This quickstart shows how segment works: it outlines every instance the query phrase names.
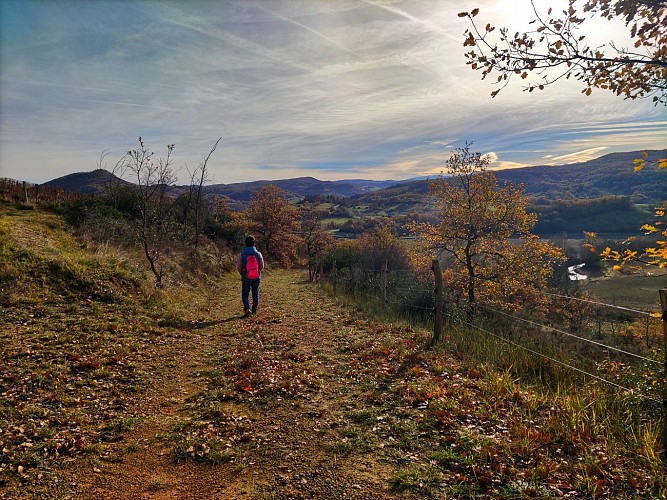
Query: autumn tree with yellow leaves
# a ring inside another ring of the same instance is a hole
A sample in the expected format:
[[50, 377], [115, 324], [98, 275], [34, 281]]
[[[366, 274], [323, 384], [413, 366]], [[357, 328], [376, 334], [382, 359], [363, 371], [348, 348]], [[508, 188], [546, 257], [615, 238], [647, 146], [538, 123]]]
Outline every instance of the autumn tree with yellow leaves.
[[544, 289], [556, 263], [564, 258], [561, 250], [530, 233], [536, 222], [536, 215], [528, 212], [529, 202], [522, 185], [507, 184], [500, 186], [494, 174], [488, 171], [489, 159], [477, 152], [471, 152], [469, 142], [465, 147], [456, 149], [447, 161], [446, 172], [450, 177], [443, 176], [429, 183], [429, 193], [438, 208], [438, 224], [425, 223], [415, 224], [410, 227], [417, 237], [415, 248], [425, 261], [436, 254], [446, 266], [443, 275], [448, 288], [457, 290], [471, 304], [481, 301], [500, 307], [512, 309], [541, 302], [540, 291]]
[[267, 184], [252, 194], [245, 214], [247, 218], [248, 227], [254, 232], [258, 241], [263, 247], [268, 258], [278, 262], [281, 266], [289, 267], [297, 258], [297, 246], [300, 240], [299, 234], [300, 230], [300, 218], [297, 209], [288, 202], [285, 192], [275, 185]]
[[[648, 265], [656, 265], [661, 268], [667, 267], [667, 227], [664, 226], [664, 217], [667, 210], [667, 201], [663, 201], [662, 206], [655, 208], [655, 220], [652, 224], [648, 223], [643, 225], [640, 229], [647, 234], [658, 234], [664, 239], [656, 240], [656, 247], [649, 247], [644, 249], [644, 262]], [[639, 173], [646, 165], [648, 154], [644, 152], [641, 159], [635, 160], [635, 165], [634, 170]], [[628, 261], [628, 252], [624, 250], [624, 255], [613, 255], [612, 258], [617, 261], [622, 260]], [[659, 169], [667, 169], [667, 158], [660, 158], [657, 163]], [[606, 257], [607, 249], [602, 257]], [[667, 47], [663, 50], [667, 51]]]
[[[641, 270], [639, 264], [647, 266], [667, 267], [667, 228], [664, 223], [667, 206], [667, 200], [654, 209], [654, 221], [643, 225], [640, 229], [645, 235], [658, 235], [655, 246], [647, 247], [640, 251], [629, 248], [630, 244], [634, 241], [635, 237], [628, 237], [621, 243], [621, 249], [613, 249], [607, 246], [599, 255], [605, 260], [613, 262], [613, 270], [620, 271], [630, 264], [631, 270]], [[598, 250], [595, 232], [586, 233], [586, 245], [593, 252]], [[648, 160], [648, 155], [645, 151], [640, 158], [635, 160], [634, 171], [639, 172], [645, 168]], [[656, 166], [661, 169], [667, 169], [667, 158], [659, 158]]]

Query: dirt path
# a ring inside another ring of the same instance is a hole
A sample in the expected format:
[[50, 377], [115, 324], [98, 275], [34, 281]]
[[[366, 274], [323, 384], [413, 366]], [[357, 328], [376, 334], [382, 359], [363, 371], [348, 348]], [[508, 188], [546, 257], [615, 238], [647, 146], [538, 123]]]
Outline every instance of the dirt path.
[[119, 442], [105, 444], [101, 458], [78, 460], [64, 471], [75, 498], [327, 498], [390, 498], [387, 479], [392, 467], [354, 448], [340, 432], [346, 416], [361, 408], [372, 388], [349, 374], [355, 353], [349, 350], [345, 330], [355, 329], [355, 312], [336, 305], [317, 287], [304, 281], [302, 273], [269, 274], [262, 285], [262, 308], [256, 317], [241, 319], [237, 283], [233, 279], [205, 308], [215, 312], [200, 317], [195, 311], [184, 342], [164, 355], [170, 358], [153, 390], [141, 402], [136, 412], [143, 417]]

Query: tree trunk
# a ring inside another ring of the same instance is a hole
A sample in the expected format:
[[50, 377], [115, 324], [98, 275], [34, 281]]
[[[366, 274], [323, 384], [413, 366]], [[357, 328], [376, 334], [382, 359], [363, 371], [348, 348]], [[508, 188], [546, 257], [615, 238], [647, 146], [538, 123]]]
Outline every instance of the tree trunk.
[[433, 259], [431, 268], [434, 274], [435, 282], [435, 308], [434, 331], [432, 342], [434, 344], [438, 342], [441, 336], [443, 311], [443, 284], [442, 275], [438, 259]]

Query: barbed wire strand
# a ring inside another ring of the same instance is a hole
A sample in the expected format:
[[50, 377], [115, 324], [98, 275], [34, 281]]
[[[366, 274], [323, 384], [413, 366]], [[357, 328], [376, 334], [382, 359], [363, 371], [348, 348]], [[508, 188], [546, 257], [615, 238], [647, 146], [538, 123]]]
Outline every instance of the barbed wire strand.
[[[534, 350], [528, 348], [512, 341], [504, 338], [493, 333], [478, 326], [462, 320], [460, 320], [461, 323], [473, 328], [477, 329], [489, 335], [535, 355], [541, 356], [543, 358], [565, 367], [573, 370], [590, 377], [630, 393], [637, 393], [634, 389], [629, 388], [608, 380], [596, 375], [556, 359]], [[641, 397], [652, 402], [661, 403], [661, 401], [657, 399], [638, 393], [637, 394]]]
[[[507, 339], [457, 317], [457, 319], [460, 323], [481, 331], [490, 336], [530, 353], [534, 355], [540, 356], [552, 362], [622, 390], [629, 393], [635, 393], [635, 390], [621, 385], [566, 363]], [[585, 338], [545, 325], [522, 318], [478, 304], [480, 306], [484, 308], [498, 313], [530, 324], [534, 326], [543, 327], [556, 332], [630, 356], [646, 361], [657, 364], [661, 364], [660, 362]], [[653, 317], [653, 314], [646, 312], [599, 302], [543, 292], [546, 295], [582, 301], [648, 316]], [[392, 301], [387, 302], [391, 304], [415, 309], [428, 310], [432, 311], [433, 307], [426, 307], [400, 303]], [[662, 403], [658, 399], [639, 394], [639, 396], [649, 401], [657, 403]], [[454, 315], [446, 312], [445, 316], [454, 319]]]
[[555, 294], [547, 292], [543, 292], [545, 295], [562, 298], [570, 299], [593, 304], [621, 310], [647, 316], [654, 317], [653, 313], [648, 312], [611, 304], [608, 304], [587, 299], [585, 299], [558, 294]]
[[391, 301], [392, 300], [388, 301], [388, 304], [401, 306], [402, 307], [407, 307], [415, 309], [419, 309], [424, 310], [433, 311], [434, 307], [430, 307], [422, 306], [407, 304], [401, 302]]
[[421, 295], [426, 294], [432, 297], [432, 290], [421, 290], [409, 287], [411, 285], [403, 286], [396, 286], [392, 283], [388, 283], [387, 290], [387, 294], [395, 297], [399, 297], [407, 295]]
[[[476, 304], [486, 309], [497, 313], [535, 326], [544, 328], [576, 339], [585, 342], [617, 352], [621, 354], [639, 359], [650, 363], [661, 364], [660, 362], [646, 357], [589, 339], [546, 325], [500, 311], [481, 304]], [[555, 294], [543, 292], [546, 295], [565, 298], [569, 298], [599, 305], [623, 310], [648, 316], [653, 317], [651, 313], [646, 312], [609, 304]]]
[[388, 289], [387, 291], [388, 295], [391, 295], [395, 297], [406, 297], [418, 295], [422, 295], [422, 296], [426, 295], [432, 298], [433, 294], [428, 291], [418, 290], [407, 288], [396, 288], [394, 289]]
[[[586, 338], [546, 325], [500, 311], [481, 304], [476, 305], [497, 313], [532, 325], [550, 330], [576, 339], [585, 342], [604, 348], [651, 363], [658, 364], [663, 364], [658, 361], [648, 358]], [[546, 295], [576, 300], [580, 301], [622, 310], [648, 316], [653, 318], [653, 314], [644, 311], [640, 311], [632, 309], [594, 301], [545, 292], [542, 292]], [[428, 310], [433, 308], [428, 308], [420, 306], [412, 306], [408, 304], [404, 304], [395, 302], [389, 302], [395, 305]]]
[[657, 364], [663, 364], [658, 361], [633, 353], [586, 338], [546, 325], [523, 318], [491, 308], [482, 304], [477, 303], [477, 305], [483, 308], [508, 317], [524, 322], [533, 326], [541, 327], [576, 339], [585, 342], [617, 352], [622, 354], [640, 359], [640, 360]]
[[[641, 315], [645, 315], [651, 317], [655, 317], [653, 313], [646, 311], [638, 310], [626, 307], [595, 301], [588, 299], [584, 299], [560, 294], [556, 294], [547, 292], [542, 292], [546, 295], [554, 297], [562, 298], [579, 301], [625, 311]], [[395, 273], [402, 272], [411, 273], [413, 270], [405, 269], [400, 269], [396, 270], [388, 270], [387, 273]], [[364, 269], [364, 271], [377, 273], [381, 273], [383, 270], [369, 269]]]

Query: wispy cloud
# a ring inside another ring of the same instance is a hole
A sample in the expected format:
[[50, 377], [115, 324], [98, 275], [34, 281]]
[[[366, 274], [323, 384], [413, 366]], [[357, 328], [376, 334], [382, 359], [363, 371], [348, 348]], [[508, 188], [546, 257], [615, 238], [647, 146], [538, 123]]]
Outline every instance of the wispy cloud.
[[[648, 103], [624, 101], [600, 91], [587, 99], [571, 81], [539, 93], [526, 94], [513, 85], [491, 100], [492, 86], [466, 67], [461, 40], [468, 21], [455, 15], [468, 7], [445, 0], [392, 1], [388, 0], [290, 0], [266, 2], [126, 2], [119, 0], [86, 3], [6, 0], [0, 4], [0, 175], [42, 181], [77, 170], [91, 170], [102, 149], [121, 156], [141, 135], [158, 154], [165, 144], [176, 143], [176, 162], [196, 165], [218, 137], [223, 138], [210, 163], [217, 183], [307, 174], [329, 179], [356, 176], [397, 179], [440, 172], [451, 150], [471, 139], [475, 149], [493, 152], [494, 169], [574, 159], [614, 151], [656, 147], [664, 142], [665, 114]], [[510, 22], [524, 0], [480, 0], [481, 12], [500, 22]]]
[[603, 146], [601, 147], [596, 147], [559, 156], [553, 156], [549, 158], [549, 164], [554, 164], [573, 163], [584, 162], [593, 159], [597, 157], [608, 147]]
[[461, 43], [464, 37], [460, 34], [454, 36], [447, 30], [428, 20], [418, 17], [398, 8], [394, 7], [390, 4], [386, 4], [379, 2], [368, 0], [362, 0], [366, 3], [387, 11], [409, 20], [422, 27], [432, 32], [440, 34], [450, 39], [456, 43]]
[[290, 17], [285, 16], [258, 3], [254, 6], [261, 10], [269, 13], [279, 19], [285, 21], [316, 35], [318, 37], [337, 48], [357, 58], [360, 58], [359, 54], [345, 46], [341, 43], [329, 37], [320, 31], [313, 28]]

